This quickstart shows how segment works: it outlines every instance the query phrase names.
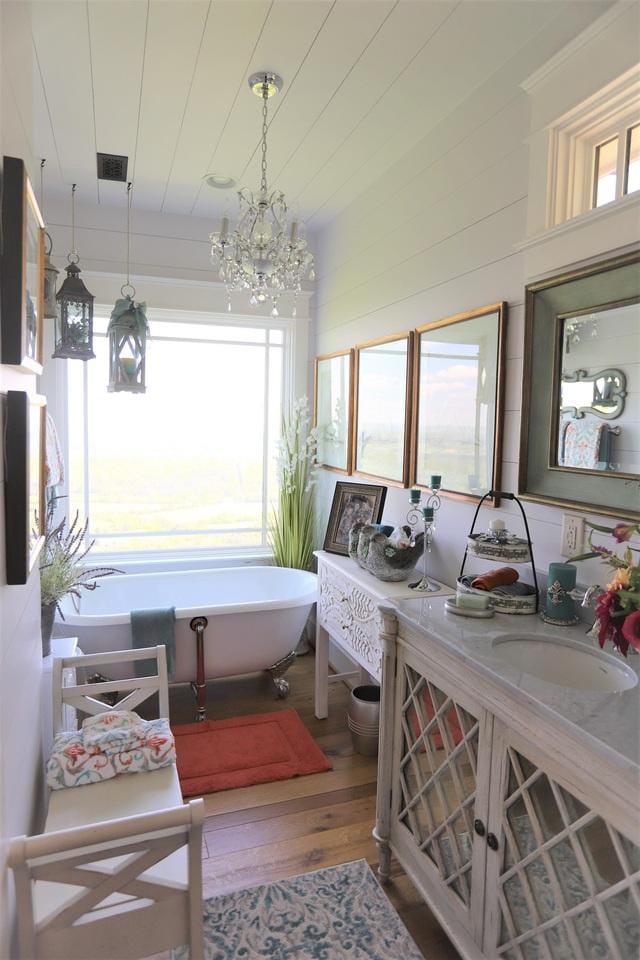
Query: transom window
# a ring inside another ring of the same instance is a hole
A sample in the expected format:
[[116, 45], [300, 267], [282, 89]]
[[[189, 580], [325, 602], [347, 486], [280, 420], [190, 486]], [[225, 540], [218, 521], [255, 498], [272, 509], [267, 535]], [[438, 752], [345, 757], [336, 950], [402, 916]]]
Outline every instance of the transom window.
[[624, 199], [640, 190], [640, 67], [634, 67], [559, 119], [549, 129], [550, 170], [547, 201], [547, 226], [551, 227], [590, 211]]
[[209, 554], [216, 551], [243, 552], [267, 547], [268, 512], [275, 495], [275, 455], [285, 397], [289, 390], [293, 331], [289, 321], [230, 321], [168, 311], [151, 311], [147, 359], [147, 393], [107, 393], [108, 359], [106, 332], [110, 308], [95, 308], [94, 345], [96, 359], [86, 363], [67, 362], [69, 499], [71, 512], [90, 517], [89, 535], [97, 541], [92, 555]]
[[640, 189], [640, 123], [626, 127], [594, 147], [592, 207], [596, 208]]

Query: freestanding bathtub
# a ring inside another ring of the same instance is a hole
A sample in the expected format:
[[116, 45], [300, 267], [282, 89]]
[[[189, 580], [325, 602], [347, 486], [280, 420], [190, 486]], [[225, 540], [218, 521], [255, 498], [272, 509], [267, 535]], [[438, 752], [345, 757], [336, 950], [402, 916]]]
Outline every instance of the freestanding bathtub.
[[[199, 682], [266, 670], [270, 672], [282, 697], [288, 693], [288, 685], [281, 675], [293, 660], [292, 654], [300, 638], [312, 605], [316, 599], [316, 575], [305, 571], [271, 566], [247, 566], [243, 567], [161, 573], [116, 575], [100, 580], [96, 590], [83, 593], [78, 611], [69, 595], [61, 604], [65, 620], [56, 624], [56, 632], [77, 635], [80, 648], [86, 654], [128, 649], [132, 646], [130, 612], [134, 610], [175, 606], [176, 619], [176, 657], [174, 682], [191, 682], [196, 693]], [[202, 670], [198, 670], [198, 642], [200, 638]]]

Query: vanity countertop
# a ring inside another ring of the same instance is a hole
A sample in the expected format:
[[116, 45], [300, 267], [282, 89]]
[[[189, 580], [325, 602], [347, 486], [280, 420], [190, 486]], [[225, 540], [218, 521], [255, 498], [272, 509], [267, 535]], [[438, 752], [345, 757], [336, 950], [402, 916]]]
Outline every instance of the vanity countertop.
[[[511, 636], [549, 637], [580, 642], [592, 649], [599, 650], [597, 640], [586, 637], [584, 624], [568, 627], [557, 627], [547, 624], [538, 616], [516, 616], [496, 613], [494, 617], [486, 620], [459, 617], [444, 611], [445, 598], [424, 598], [394, 601], [386, 605], [392, 608], [400, 622], [425, 633], [448, 652], [518, 699], [524, 698], [529, 706], [545, 713], [548, 718], [560, 723], [586, 748], [593, 750], [609, 762], [633, 775], [640, 773], [640, 684], [622, 692], [601, 692], [571, 688], [547, 682], [506, 663], [492, 645], [497, 638]], [[640, 656], [630, 655], [627, 660], [619, 654], [613, 655], [640, 676]], [[613, 653], [608, 644], [604, 652]]]

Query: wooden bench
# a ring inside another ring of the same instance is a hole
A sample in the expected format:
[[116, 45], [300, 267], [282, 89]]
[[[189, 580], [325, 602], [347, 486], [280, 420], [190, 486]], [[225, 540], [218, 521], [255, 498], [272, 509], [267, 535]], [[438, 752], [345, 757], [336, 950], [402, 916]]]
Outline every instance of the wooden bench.
[[[8, 860], [15, 877], [20, 959], [25, 960], [133, 960], [188, 943], [191, 960], [203, 959], [201, 844], [204, 807], [201, 799], [183, 803], [176, 766], [155, 771], [121, 776], [99, 783], [50, 791], [48, 812], [43, 834], [11, 840]], [[117, 709], [134, 709], [155, 693], [159, 698], [159, 716], [169, 717], [166, 657], [164, 645], [152, 648], [57, 659], [53, 667], [54, 733], [60, 732], [64, 705], [71, 705], [79, 712], [92, 715]], [[136, 660], [156, 660], [154, 676], [62, 687], [62, 672], [66, 667], [108, 669], [111, 664], [131, 663]], [[113, 708], [98, 697], [111, 692], [127, 694]]]

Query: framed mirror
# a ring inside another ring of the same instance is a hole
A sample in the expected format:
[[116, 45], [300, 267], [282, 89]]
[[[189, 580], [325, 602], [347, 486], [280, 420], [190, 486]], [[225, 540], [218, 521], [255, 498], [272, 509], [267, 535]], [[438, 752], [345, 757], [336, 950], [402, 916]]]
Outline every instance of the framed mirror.
[[353, 471], [363, 475], [407, 486], [409, 477], [409, 436], [413, 334], [394, 335], [359, 345], [356, 349], [355, 378], [354, 446]]
[[430, 475], [439, 474], [444, 479], [441, 493], [458, 499], [475, 500], [500, 486], [504, 381], [504, 355], [506, 331], [507, 306], [504, 301], [427, 324], [417, 329], [414, 386], [414, 422], [412, 452], [412, 485], [428, 488]]
[[625, 519], [640, 519], [640, 253], [635, 252], [527, 286], [526, 293], [525, 355], [519, 488], [523, 498], [559, 505], [563, 504]]
[[0, 344], [2, 363], [14, 365], [28, 372], [42, 374], [42, 327], [44, 304], [44, 224], [23, 161], [13, 157], [3, 157], [2, 223], [3, 237], [3, 265], [0, 285], [2, 317]]
[[45, 453], [46, 399], [42, 396], [28, 394], [24, 391], [8, 390], [6, 396], [5, 458], [6, 479], [5, 488], [6, 562], [6, 574], [7, 584], [26, 584], [44, 542], [45, 498]]
[[319, 465], [348, 475], [351, 471], [353, 381], [354, 350], [348, 350], [317, 357], [315, 361], [314, 412], [314, 424], [318, 433], [317, 457]]

